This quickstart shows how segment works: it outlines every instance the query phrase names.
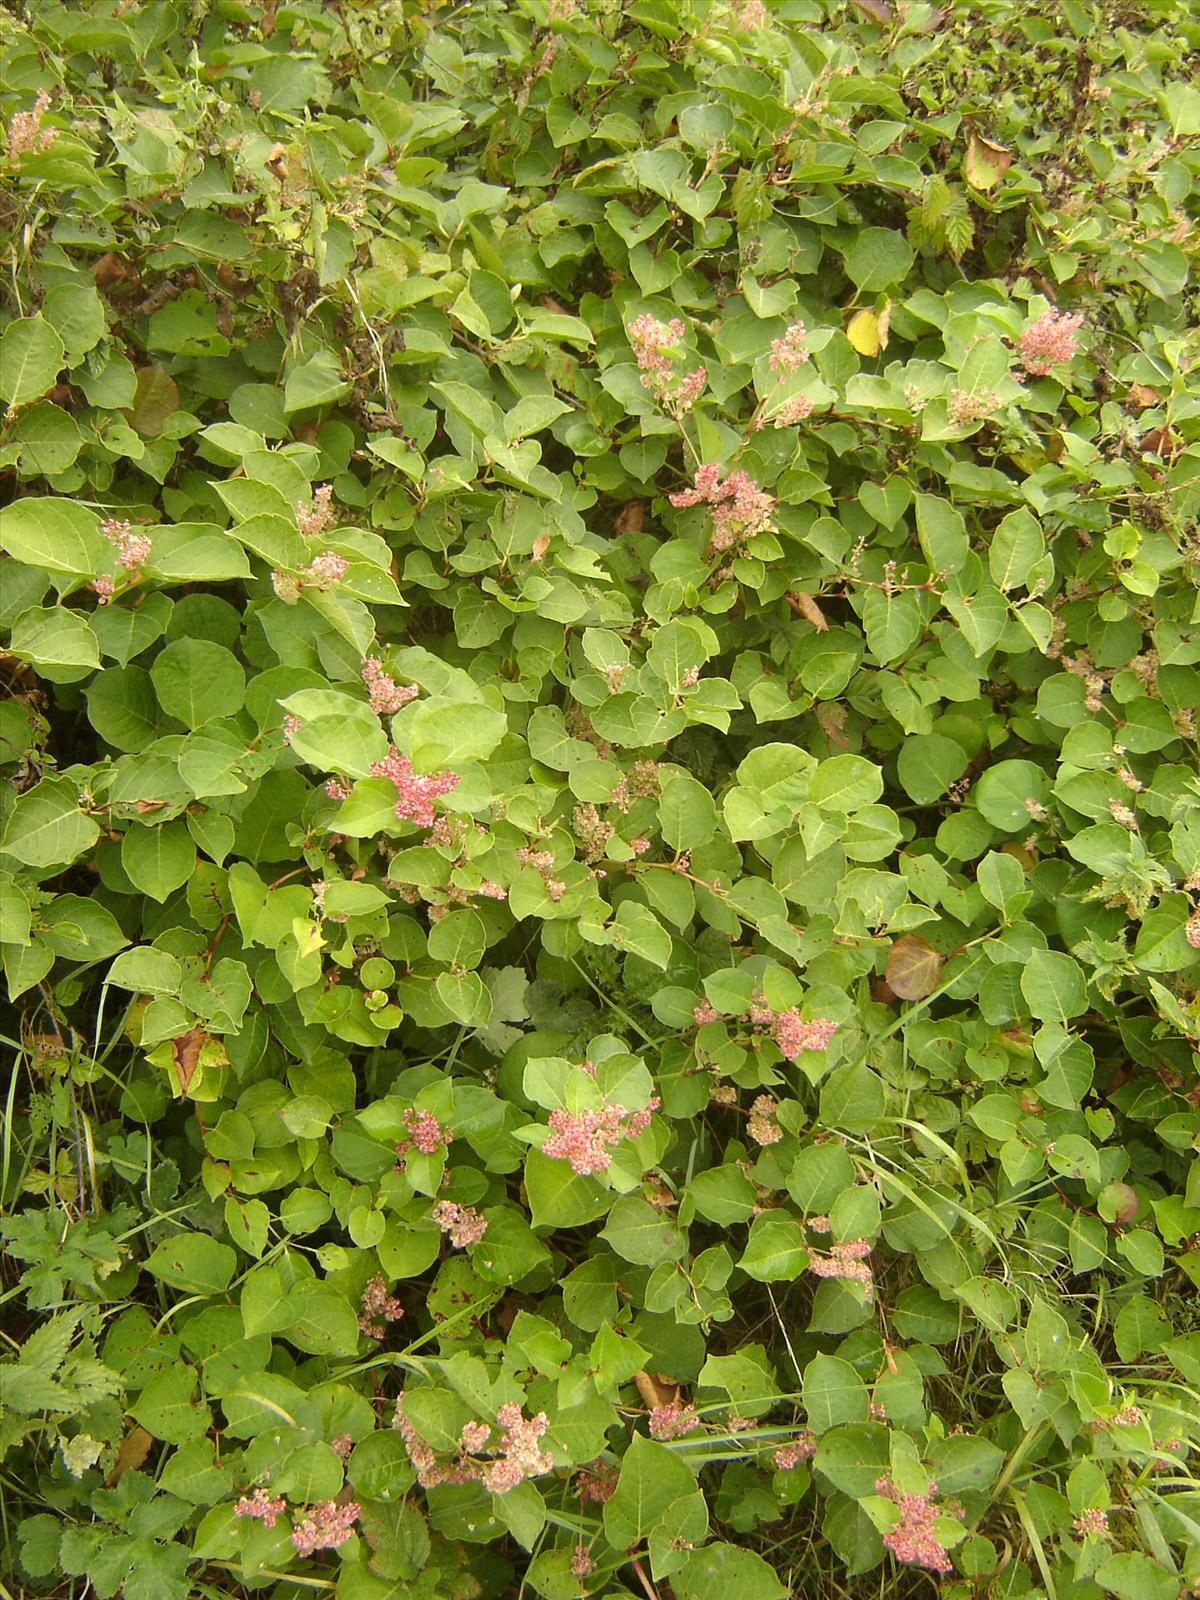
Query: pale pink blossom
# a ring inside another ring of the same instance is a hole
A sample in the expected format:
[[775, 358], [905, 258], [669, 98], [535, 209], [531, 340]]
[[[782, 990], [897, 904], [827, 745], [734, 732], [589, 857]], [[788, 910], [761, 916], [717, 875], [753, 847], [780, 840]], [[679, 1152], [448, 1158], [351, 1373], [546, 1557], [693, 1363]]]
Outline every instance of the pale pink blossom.
[[641, 382], [677, 418], [691, 410], [706, 384], [706, 370], [702, 365], [682, 375], [677, 372], [676, 365], [680, 345], [686, 334], [685, 324], [677, 318], [665, 324], [648, 313], [638, 317], [629, 325], [628, 334], [635, 359], [642, 374]]
[[286, 1508], [286, 1499], [282, 1496], [272, 1498], [265, 1488], [259, 1487], [250, 1495], [240, 1497], [234, 1507], [234, 1516], [261, 1521], [267, 1528], [273, 1528], [278, 1517], [283, 1514]]
[[99, 605], [103, 606], [111, 603], [115, 593], [115, 585], [112, 577], [105, 575], [101, 575], [89, 583], [89, 587], [97, 596]]
[[577, 1174], [588, 1175], [606, 1170], [611, 1164], [613, 1152], [623, 1139], [635, 1139], [648, 1125], [651, 1113], [660, 1103], [658, 1096], [653, 1096], [647, 1108], [632, 1113], [619, 1103], [606, 1104], [600, 1110], [588, 1109], [575, 1113], [560, 1109], [553, 1110], [548, 1118], [551, 1133], [542, 1146], [542, 1153], [554, 1159], [566, 1160]]
[[706, 999], [693, 1008], [693, 1018], [695, 1026], [699, 1027], [720, 1019], [720, 1013], [713, 1008]]
[[400, 754], [395, 746], [390, 746], [385, 760], [371, 763], [370, 770], [372, 775], [390, 779], [397, 792], [395, 813], [398, 818], [411, 820], [419, 827], [429, 828], [436, 819], [431, 801], [453, 791], [461, 781], [459, 775], [449, 771], [427, 775], [419, 775], [414, 772], [408, 758]]
[[307, 536], [314, 536], [323, 532], [332, 519], [332, 487], [327, 484], [317, 489], [309, 506], [299, 502], [295, 508], [298, 526], [301, 533]]
[[816, 1276], [825, 1279], [840, 1279], [868, 1283], [872, 1282], [872, 1271], [866, 1259], [871, 1251], [870, 1242], [864, 1238], [830, 1245], [830, 1254], [825, 1257], [811, 1256], [808, 1269]]
[[776, 429], [797, 425], [807, 420], [814, 410], [814, 403], [808, 395], [798, 395], [786, 400], [772, 416], [772, 424]]
[[1070, 361], [1076, 353], [1078, 341], [1076, 332], [1084, 320], [1081, 314], [1065, 315], [1050, 307], [1024, 329], [1019, 338], [1020, 356], [1026, 372], [1034, 376], [1046, 375], [1055, 364]]
[[460, 1448], [466, 1453], [477, 1453], [486, 1447], [491, 1435], [491, 1426], [481, 1421], [473, 1420], [468, 1422], [463, 1426], [460, 1436]]
[[147, 535], [134, 532], [129, 520], [107, 519], [100, 524], [100, 533], [116, 551], [119, 564], [129, 572], [137, 573], [150, 555], [151, 541]]
[[772, 371], [780, 377], [784, 377], [797, 371], [808, 359], [808, 353], [805, 324], [799, 320], [787, 329], [784, 335], [772, 341], [768, 363]]
[[341, 1461], [346, 1462], [354, 1449], [354, 1441], [352, 1435], [348, 1432], [341, 1432], [331, 1440], [331, 1448]]
[[306, 577], [322, 589], [330, 587], [343, 577], [348, 568], [348, 562], [340, 555], [331, 551], [324, 551], [313, 559], [306, 569], [301, 569], [300, 578]]
[[301, 1556], [308, 1556], [320, 1550], [336, 1549], [348, 1542], [354, 1535], [353, 1525], [359, 1514], [359, 1505], [351, 1500], [341, 1505], [330, 1499], [308, 1508], [306, 1516], [294, 1526], [291, 1536], [293, 1545]]
[[1185, 939], [1190, 948], [1200, 950], [1200, 909], [1190, 915], [1185, 925]]
[[876, 1492], [891, 1501], [900, 1513], [899, 1519], [890, 1530], [883, 1535], [883, 1544], [902, 1562], [918, 1566], [939, 1573], [952, 1571], [952, 1563], [933, 1529], [940, 1511], [932, 1499], [937, 1485], [931, 1481], [924, 1495], [900, 1492], [889, 1477], [884, 1476], [876, 1481]]
[[300, 718], [291, 714], [285, 714], [282, 726], [282, 738], [284, 743], [290, 746], [294, 735], [302, 729], [303, 724]]
[[507, 898], [507, 889], [499, 883], [493, 880], [482, 880], [475, 892], [481, 896], [496, 900], [503, 900]]
[[439, 1229], [448, 1235], [451, 1245], [455, 1248], [465, 1248], [480, 1241], [486, 1232], [488, 1224], [487, 1219], [471, 1206], [466, 1206], [443, 1199], [433, 1206], [431, 1214]]
[[335, 777], [328, 780], [324, 786], [324, 791], [329, 798], [336, 801], [343, 801], [349, 798], [352, 791], [350, 785], [341, 779]]
[[639, 857], [647, 852], [651, 846], [651, 840], [643, 835], [630, 840], [630, 849], [635, 857]]
[[838, 1029], [837, 1022], [827, 1019], [804, 1020], [797, 1007], [774, 1015], [772, 1022], [773, 1036], [778, 1047], [787, 1060], [795, 1060], [802, 1051], [825, 1049]]
[[696, 471], [691, 488], [669, 495], [670, 503], [679, 509], [703, 503], [712, 507], [712, 548], [717, 551], [725, 550], [769, 528], [775, 503], [743, 470], [738, 470], [723, 478], [718, 465], [702, 464]]
[[361, 671], [362, 678], [369, 692], [371, 711], [381, 715], [390, 715], [396, 713], [407, 703], [418, 696], [419, 690], [416, 685], [401, 686], [384, 669], [379, 658], [369, 657], [364, 660]]
[[654, 1439], [664, 1441], [675, 1439], [695, 1430], [701, 1424], [692, 1404], [682, 1403], [676, 1399], [652, 1408], [649, 1414], [649, 1432]]
[[410, 1107], [405, 1109], [402, 1120], [406, 1133], [396, 1144], [397, 1153], [402, 1157], [413, 1147], [421, 1154], [432, 1155], [444, 1152], [452, 1137], [431, 1112]]
[[1076, 1533], [1082, 1537], [1094, 1536], [1099, 1537], [1106, 1535], [1109, 1531], [1108, 1514], [1101, 1508], [1087, 1508], [1074, 1518], [1073, 1526]]

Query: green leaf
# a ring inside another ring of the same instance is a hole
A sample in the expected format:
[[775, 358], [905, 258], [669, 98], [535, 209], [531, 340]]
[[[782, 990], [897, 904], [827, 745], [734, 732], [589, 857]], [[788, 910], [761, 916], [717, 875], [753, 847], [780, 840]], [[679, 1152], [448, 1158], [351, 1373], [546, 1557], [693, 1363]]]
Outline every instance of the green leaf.
[[31, 317], [19, 317], [10, 322], [0, 337], [0, 397], [10, 409], [15, 409], [43, 395], [55, 382], [66, 358], [63, 340], [40, 313]]
[[39, 868], [68, 865], [90, 848], [99, 836], [99, 826], [80, 810], [78, 786], [64, 779], [44, 778], [31, 790], [17, 799], [9, 815], [0, 846], [0, 850], [26, 865]]
[[839, 1357], [818, 1354], [805, 1367], [802, 1386], [803, 1400], [810, 1428], [819, 1436], [834, 1427], [848, 1423], [866, 1423], [868, 1416], [868, 1395], [865, 1385], [852, 1365]]
[[672, 1577], [672, 1587], [681, 1600], [729, 1600], [733, 1595], [739, 1600], [784, 1600], [789, 1591], [766, 1560], [756, 1552], [724, 1542], [716, 1542], [702, 1549], [690, 1552], [682, 1566]]
[[196, 849], [185, 822], [179, 820], [154, 826], [131, 825], [125, 835], [121, 850], [122, 864], [131, 882], [144, 893], [161, 903], [188, 880], [195, 867]]
[[842, 258], [847, 276], [860, 292], [872, 292], [888, 288], [903, 281], [913, 263], [913, 252], [903, 234], [886, 228], [868, 227], [859, 230]]
[[206, 639], [180, 639], [168, 645], [156, 658], [151, 668], [151, 675], [159, 702], [164, 711], [188, 728], [196, 728], [216, 719], [230, 717], [242, 708], [245, 697], [245, 674], [235, 656], [223, 646]]
[[453, 698], [434, 695], [417, 703], [407, 724], [410, 744], [410, 758], [416, 772], [457, 771], [466, 763], [483, 760], [492, 754], [508, 729], [505, 713], [483, 703], [457, 701]]
[[72, 501], [43, 498], [17, 500], [0, 510], [0, 546], [18, 560], [50, 572], [89, 578], [105, 567], [112, 551], [99, 533], [99, 520], [93, 512]]
[[1069, 956], [1049, 950], [1035, 949], [1030, 951], [1021, 970], [1020, 979], [1021, 990], [1034, 1017], [1040, 1021], [1065, 1023], [1088, 1010], [1087, 985], [1079, 964]]
[[196, 1232], [181, 1232], [157, 1244], [145, 1263], [145, 1269], [161, 1282], [188, 1293], [211, 1295], [222, 1293], [230, 1284], [236, 1269], [237, 1259], [234, 1249], [207, 1234]]

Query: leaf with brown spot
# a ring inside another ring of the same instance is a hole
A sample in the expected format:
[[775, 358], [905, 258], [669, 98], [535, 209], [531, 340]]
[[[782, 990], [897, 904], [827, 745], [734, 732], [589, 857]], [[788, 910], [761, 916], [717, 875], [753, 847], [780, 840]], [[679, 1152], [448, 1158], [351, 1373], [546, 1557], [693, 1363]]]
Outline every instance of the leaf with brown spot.
[[173, 1039], [171, 1043], [172, 1060], [179, 1082], [181, 1094], [186, 1095], [202, 1049], [209, 1037], [200, 1029], [194, 1028], [188, 1032]]
[[107, 1480], [107, 1488], [114, 1486], [125, 1471], [139, 1469], [145, 1461], [153, 1443], [153, 1435], [143, 1427], [137, 1426], [123, 1439], [119, 1447], [114, 1465]]
[[904, 1000], [918, 1000], [927, 997], [937, 989], [944, 957], [919, 935], [905, 934], [893, 943], [886, 966], [886, 981], [895, 995]]
[[987, 191], [1000, 182], [1013, 160], [1012, 150], [993, 142], [973, 131], [969, 136], [964, 168], [967, 181], [976, 189]]

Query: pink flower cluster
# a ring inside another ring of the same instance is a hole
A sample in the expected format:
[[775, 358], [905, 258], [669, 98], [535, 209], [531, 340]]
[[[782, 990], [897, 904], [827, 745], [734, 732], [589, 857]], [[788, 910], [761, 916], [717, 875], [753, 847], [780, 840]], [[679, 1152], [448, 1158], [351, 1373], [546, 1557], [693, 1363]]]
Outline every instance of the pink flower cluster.
[[444, 1151], [452, 1137], [448, 1130], [443, 1128], [436, 1117], [430, 1112], [409, 1107], [405, 1111], [402, 1118], [406, 1134], [396, 1144], [397, 1155], [403, 1158], [411, 1147], [425, 1155], [434, 1155]]
[[662, 1441], [672, 1440], [693, 1431], [700, 1425], [694, 1406], [676, 1399], [652, 1408], [649, 1414], [649, 1432], [654, 1439]]
[[952, 1571], [952, 1564], [944, 1548], [934, 1533], [934, 1525], [939, 1514], [932, 1498], [936, 1491], [936, 1484], [931, 1481], [925, 1494], [919, 1495], [900, 1492], [889, 1477], [878, 1478], [875, 1491], [889, 1500], [899, 1509], [899, 1520], [883, 1537], [883, 1543], [899, 1561], [940, 1573]]
[[42, 129], [42, 121], [51, 104], [51, 97], [44, 89], [39, 91], [31, 111], [14, 113], [9, 125], [7, 135], [7, 153], [10, 158], [33, 152], [40, 152], [48, 149], [57, 135], [57, 130], [52, 128]]
[[611, 1498], [617, 1487], [618, 1476], [615, 1470], [598, 1459], [588, 1467], [580, 1469], [575, 1477], [575, 1487], [581, 1503], [604, 1504]]
[[265, 1488], [259, 1487], [251, 1495], [239, 1497], [233, 1510], [236, 1517], [261, 1521], [267, 1528], [274, 1528], [277, 1519], [286, 1509], [286, 1499], [282, 1496], [272, 1498]]
[[703, 390], [706, 380], [706, 369], [701, 365], [680, 377], [676, 371], [676, 351], [686, 332], [684, 323], [679, 318], [665, 324], [649, 314], [642, 314], [629, 325], [628, 334], [636, 362], [642, 373], [641, 383], [677, 418], [691, 409]]
[[579, 1543], [573, 1549], [570, 1566], [572, 1574], [578, 1578], [585, 1578], [593, 1571], [593, 1562], [585, 1544]]
[[606, 1170], [611, 1163], [613, 1151], [623, 1139], [636, 1139], [649, 1124], [651, 1114], [662, 1103], [655, 1094], [645, 1109], [631, 1112], [619, 1103], [607, 1104], [599, 1110], [586, 1109], [575, 1114], [559, 1108], [551, 1113], [548, 1121], [552, 1132], [542, 1145], [542, 1153], [552, 1158], [566, 1160], [577, 1174], [587, 1175]]
[[[486, 1423], [470, 1420], [461, 1431], [457, 1457], [444, 1462], [417, 1432], [402, 1410], [403, 1392], [397, 1399], [393, 1425], [398, 1429], [420, 1485], [428, 1489], [445, 1483], [458, 1484], [478, 1481], [494, 1494], [505, 1494], [527, 1479], [549, 1473], [553, 1467], [552, 1457], [541, 1449], [540, 1441], [549, 1425], [545, 1412], [527, 1419], [514, 1401], [500, 1407], [495, 1423], [501, 1434], [497, 1445], [490, 1446], [492, 1428]], [[490, 1460], [477, 1459], [485, 1449], [489, 1451]]]
[[336, 1549], [348, 1542], [353, 1536], [353, 1525], [359, 1515], [359, 1505], [351, 1500], [341, 1505], [329, 1500], [308, 1508], [307, 1513], [294, 1527], [291, 1536], [292, 1542], [300, 1556], [308, 1556], [320, 1550]]
[[317, 489], [310, 504], [306, 506], [300, 501], [295, 508], [298, 526], [301, 533], [307, 536], [314, 536], [323, 532], [333, 518], [332, 503], [332, 486], [324, 485]]
[[360, 1314], [358, 1321], [360, 1330], [369, 1338], [382, 1340], [386, 1332], [385, 1323], [399, 1321], [404, 1315], [404, 1309], [399, 1301], [388, 1293], [385, 1279], [377, 1274], [369, 1280], [362, 1293]]
[[100, 533], [116, 550], [119, 564], [129, 573], [137, 573], [150, 555], [151, 541], [147, 535], [134, 532], [128, 520], [107, 519], [101, 523]]
[[332, 551], [324, 551], [313, 559], [306, 568], [300, 569], [299, 575], [302, 581], [305, 577], [322, 589], [330, 587], [343, 577], [348, 567], [346, 559]]
[[1200, 950], [1200, 909], [1190, 915], [1185, 925], [1185, 939], [1190, 948]]
[[793, 1470], [800, 1462], [810, 1459], [814, 1456], [817, 1448], [817, 1441], [814, 1435], [806, 1428], [794, 1442], [778, 1447], [774, 1453], [774, 1462], [777, 1469], [785, 1471]]
[[1026, 372], [1035, 376], [1046, 375], [1055, 364], [1072, 360], [1077, 350], [1077, 331], [1084, 319], [1080, 314], [1067, 315], [1050, 308], [1024, 329], [1019, 338], [1020, 357]]
[[796, 425], [807, 420], [814, 408], [814, 401], [808, 395], [798, 395], [786, 400], [772, 418], [772, 424], [776, 429]]
[[451, 1245], [455, 1248], [465, 1248], [480, 1241], [486, 1232], [488, 1224], [486, 1218], [473, 1207], [446, 1200], [436, 1202], [430, 1213], [440, 1230], [448, 1235]]
[[808, 1270], [821, 1279], [839, 1279], [872, 1283], [872, 1271], [866, 1259], [871, 1254], [871, 1244], [866, 1238], [831, 1244], [829, 1255], [825, 1257], [811, 1256]]
[[418, 696], [419, 690], [416, 685], [400, 686], [384, 670], [382, 662], [378, 658], [368, 657], [363, 662], [361, 674], [369, 693], [371, 710], [376, 714], [389, 715], [396, 713], [407, 703]]
[[770, 527], [775, 502], [740, 468], [724, 479], [717, 464], [704, 464], [697, 469], [692, 487], [669, 496], [670, 503], [679, 509], [703, 503], [712, 507], [713, 534], [711, 542], [713, 550], [724, 551]]
[[1074, 1518], [1073, 1526], [1076, 1533], [1082, 1537], [1094, 1536], [1098, 1537], [1106, 1535], [1109, 1531], [1108, 1514], [1101, 1508], [1087, 1508]]
[[775, 1014], [771, 1021], [773, 1036], [778, 1047], [786, 1059], [794, 1061], [803, 1050], [820, 1050], [826, 1048], [837, 1030], [838, 1023], [829, 1019], [803, 1020], [797, 1007], [783, 1012]]
[[720, 1019], [720, 1013], [715, 1010], [706, 999], [693, 1008], [693, 1017], [695, 1026], [699, 1027]]
[[435, 818], [432, 803], [434, 799], [452, 792], [460, 782], [459, 775], [449, 771], [428, 775], [415, 774], [408, 758], [401, 755], [394, 746], [389, 746], [387, 757], [382, 761], [371, 763], [370, 771], [373, 776], [385, 777], [392, 782], [397, 792], [395, 815], [401, 819], [410, 819], [419, 827], [427, 828], [433, 825]]
[[772, 371], [782, 378], [797, 371], [808, 359], [805, 324], [801, 321], [797, 321], [787, 329], [784, 335], [772, 341], [768, 363]]

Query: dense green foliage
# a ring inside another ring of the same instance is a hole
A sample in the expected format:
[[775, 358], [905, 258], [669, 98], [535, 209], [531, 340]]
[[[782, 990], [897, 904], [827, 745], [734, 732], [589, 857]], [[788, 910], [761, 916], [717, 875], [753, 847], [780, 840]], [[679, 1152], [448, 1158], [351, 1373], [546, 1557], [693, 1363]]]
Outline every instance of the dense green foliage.
[[613, 1596], [698, 1600], [930, 1593], [970, 1600], [1179, 1600], [1200, 1583], [1200, 763], [1200, 337], [1197, 333], [1200, 19], [1188, 0], [885, 6], [882, 0], [473, 0], [454, 8], [352, 0], [30, 0], [1, 21], [0, 618], [0, 935], [7, 982], [0, 1446], [4, 1565], [26, 1593], [164, 1600], [261, 1592], [368, 1600]]

